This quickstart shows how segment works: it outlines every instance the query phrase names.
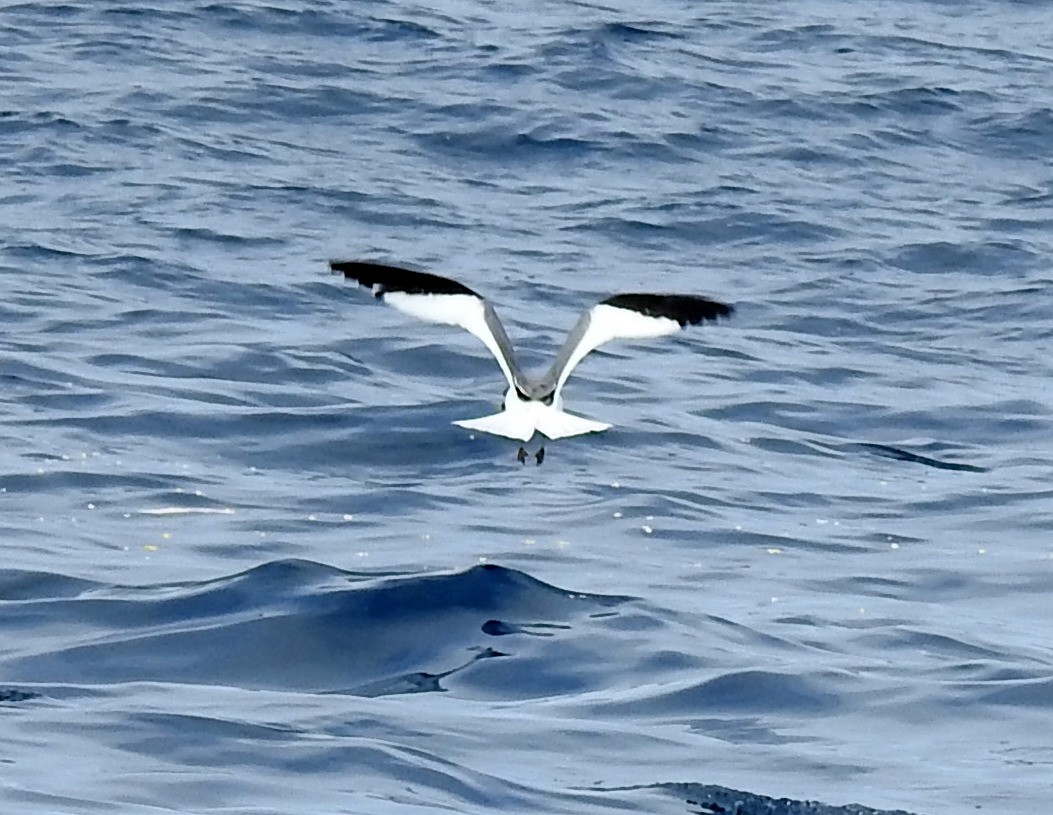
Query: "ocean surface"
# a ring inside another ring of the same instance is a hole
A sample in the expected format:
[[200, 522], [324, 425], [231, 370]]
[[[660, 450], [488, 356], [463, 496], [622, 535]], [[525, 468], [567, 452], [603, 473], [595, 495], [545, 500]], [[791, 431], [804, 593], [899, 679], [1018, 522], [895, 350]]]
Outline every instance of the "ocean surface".
[[[6, 814], [615, 813], [781, 815], [1036, 813], [1050, 811], [1053, 771], [1053, 6], [1047, 2], [512, 2], [508, 0], [0, 3], [0, 810]], [[693, 292], [734, 304], [734, 317], [662, 340], [611, 344], [582, 362], [565, 391], [568, 409], [616, 427], [547, 445], [544, 465], [516, 461], [517, 442], [470, 434], [450, 422], [492, 413], [505, 388], [494, 359], [466, 332], [416, 322], [327, 270], [329, 258], [373, 259], [452, 276], [493, 301], [528, 368], [544, 367], [583, 308], [619, 291]]]

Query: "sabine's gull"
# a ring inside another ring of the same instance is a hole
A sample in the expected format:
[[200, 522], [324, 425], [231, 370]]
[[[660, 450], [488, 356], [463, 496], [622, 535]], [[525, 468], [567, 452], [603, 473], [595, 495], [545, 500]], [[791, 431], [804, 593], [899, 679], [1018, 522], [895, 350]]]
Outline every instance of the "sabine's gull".
[[[548, 371], [538, 379], [528, 376], [518, 366], [510, 340], [490, 303], [465, 285], [441, 276], [371, 262], [351, 260], [330, 262], [330, 270], [371, 289], [374, 296], [402, 312], [428, 322], [461, 327], [480, 339], [496, 359], [509, 385], [501, 412], [480, 418], [452, 422], [458, 426], [527, 442], [536, 432], [553, 440], [607, 429], [612, 426], [564, 412], [561, 391], [575, 366], [590, 352], [610, 340], [654, 338], [672, 334], [683, 327], [730, 316], [733, 307], [696, 295], [638, 293], [618, 294], [601, 301], [583, 313], [571, 331]], [[523, 461], [526, 452], [520, 449], [519, 461]], [[538, 463], [544, 458], [541, 450]]]

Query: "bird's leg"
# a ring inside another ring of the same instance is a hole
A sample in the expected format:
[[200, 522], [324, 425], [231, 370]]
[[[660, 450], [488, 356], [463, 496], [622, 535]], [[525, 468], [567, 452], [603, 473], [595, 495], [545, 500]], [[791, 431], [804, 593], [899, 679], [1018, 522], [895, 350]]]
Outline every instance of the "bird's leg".
[[524, 447], [520, 446], [516, 455], [517, 461], [522, 464], [524, 464], [528, 454]]
[[545, 448], [542, 446], [535, 455], [536, 465], [540, 465], [543, 463], [545, 456]]

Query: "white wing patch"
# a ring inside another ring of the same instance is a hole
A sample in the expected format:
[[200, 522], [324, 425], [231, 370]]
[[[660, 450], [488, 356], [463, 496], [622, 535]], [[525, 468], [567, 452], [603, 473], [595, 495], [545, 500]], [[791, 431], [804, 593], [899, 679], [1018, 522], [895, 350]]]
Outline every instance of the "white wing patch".
[[673, 334], [681, 329], [680, 323], [673, 318], [649, 316], [634, 310], [603, 304], [599, 304], [592, 308], [590, 326], [585, 336], [593, 334], [598, 338], [592, 348], [614, 339], [633, 339], [654, 338]]
[[509, 384], [514, 385], [513, 375], [496, 340], [485, 319], [485, 304], [482, 299], [468, 294], [429, 294], [388, 291], [383, 293], [383, 300], [399, 311], [427, 322], [461, 327], [480, 339], [496, 359]]
[[438, 294], [408, 293], [396, 291], [384, 291], [382, 295], [383, 301], [402, 312], [428, 322], [465, 327], [465, 323], [477, 314], [481, 319], [483, 312], [483, 304], [479, 298], [465, 294]]
[[605, 343], [617, 339], [638, 339], [655, 338], [674, 334], [682, 328], [677, 320], [669, 318], [649, 316], [633, 310], [599, 303], [590, 310], [588, 327], [560, 373], [554, 392], [558, 395], [574, 367], [589, 353]]

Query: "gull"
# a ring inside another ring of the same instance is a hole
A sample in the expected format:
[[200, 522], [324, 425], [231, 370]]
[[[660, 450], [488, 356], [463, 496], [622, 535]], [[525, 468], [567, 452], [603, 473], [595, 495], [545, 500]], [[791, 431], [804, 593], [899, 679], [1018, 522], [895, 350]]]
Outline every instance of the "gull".
[[[330, 270], [369, 288], [375, 297], [400, 311], [424, 321], [461, 327], [482, 341], [495, 358], [509, 385], [500, 412], [479, 418], [454, 421], [460, 427], [528, 442], [536, 432], [552, 440], [608, 430], [612, 426], [563, 411], [562, 390], [572, 371], [585, 356], [603, 344], [616, 339], [644, 339], [672, 335], [683, 327], [730, 316], [734, 307], [701, 296], [677, 294], [632, 293], [614, 295], [592, 306], [580, 316], [547, 372], [537, 378], [526, 375], [517, 364], [511, 342], [491, 304], [473, 290], [454, 280], [428, 273], [368, 261], [344, 260], [330, 262]], [[523, 461], [527, 453], [520, 447], [519, 460]], [[544, 456], [543, 447], [537, 456], [539, 465]]]

